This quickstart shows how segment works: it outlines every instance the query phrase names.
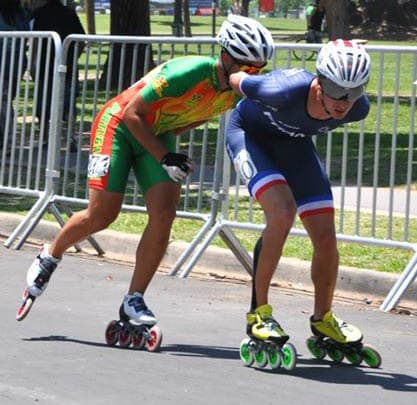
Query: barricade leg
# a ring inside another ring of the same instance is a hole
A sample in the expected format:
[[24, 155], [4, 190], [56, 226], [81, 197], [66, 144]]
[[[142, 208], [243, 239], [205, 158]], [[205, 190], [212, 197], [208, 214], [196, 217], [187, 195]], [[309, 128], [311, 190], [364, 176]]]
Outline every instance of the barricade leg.
[[219, 230], [219, 235], [223, 240], [235, 256], [243, 266], [248, 273], [252, 276], [253, 270], [252, 262], [253, 262], [252, 258], [246, 250], [241, 244], [239, 240], [229, 227], [224, 226]]
[[19, 240], [15, 245], [14, 249], [19, 250], [38, 223], [47, 210], [49, 205], [51, 203], [51, 199], [48, 195], [38, 200], [20, 224], [16, 228], [7, 240], [5, 241], [4, 246], [9, 248], [15, 240], [19, 238]]
[[172, 269], [168, 274], [170, 276], [175, 276], [181, 267], [185, 262], [200, 242], [204, 236], [213, 225], [211, 218], [210, 220], [206, 222], [202, 228], [200, 230], [194, 239], [187, 248], [181, 255], [177, 260]]
[[408, 287], [414, 280], [417, 276], [417, 251], [403, 272], [394, 285], [391, 289], [383, 302], [380, 307], [381, 310], [387, 312], [391, 310], [398, 303]]
[[219, 231], [222, 225], [220, 224], [215, 224], [205, 238], [201, 244], [195, 251], [190, 260], [184, 269], [180, 274], [180, 278], [186, 278], [191, 271], [198, 260], [209, 245], [211, 241]]

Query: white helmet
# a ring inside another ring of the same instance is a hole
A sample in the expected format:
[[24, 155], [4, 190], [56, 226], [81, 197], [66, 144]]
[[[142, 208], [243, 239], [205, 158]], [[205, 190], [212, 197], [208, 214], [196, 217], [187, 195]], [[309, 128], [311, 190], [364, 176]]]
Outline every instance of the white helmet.
[[330, 42], [322, 47], [318, 55], [316, 65], [317, 72], [319, 76], [324, 76], [338, 86], [345, 88], [354, 88], [365, 85], [369, 81], [370, 73], [370, 58], [364, 47], [352, 41], [338, 39]]
[[217, 42], [235, 59], [240, 61], [265, 63], [272, 57], [274, 45], [271, 33], [257, 21], [250, 18], [234, 15], [229, 15], [227, 19], [223, 23], [217, 36]]

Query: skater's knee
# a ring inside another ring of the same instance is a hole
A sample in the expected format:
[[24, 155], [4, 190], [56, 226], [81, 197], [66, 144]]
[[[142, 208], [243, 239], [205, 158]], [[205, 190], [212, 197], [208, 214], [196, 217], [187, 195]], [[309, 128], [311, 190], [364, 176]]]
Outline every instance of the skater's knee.
[[89, 227], [91, 230], [91, 234], [107, 228], [110, 224], [114, 222], [118, 215], [118, 212], [114, 212], [110, 210], [105, 212], [100, 210], [86, 210], [81, 216], [81, 220], [83, 221], [84, 225]]
[[153, 210], [149, 212], [149, 225], [153, 227], [157, 227], [162, 230], [170, 230], [176, 215], [176, 211], [174, 207], [164, 207], [159, 210]]

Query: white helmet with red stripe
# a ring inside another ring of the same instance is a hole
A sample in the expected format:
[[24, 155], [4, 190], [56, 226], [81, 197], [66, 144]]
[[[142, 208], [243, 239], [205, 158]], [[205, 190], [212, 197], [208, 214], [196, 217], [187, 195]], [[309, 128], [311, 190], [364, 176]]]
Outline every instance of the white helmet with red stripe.
[[272, 35], [264, 26], [257, 21], [253, 19], [232, 14], [224, 21], [216, 38], [218, 43], [234, 58], [241, 61], [266, 63], [272, 57], [274, 46]]
[[364, 47], [352, 41], [339, 39], [330, 42], [322, 47], [318, 55], [316, 65], [317, 72], [319, 76], [323, 76], [339, 86], [345, 88], [355, 88], [364, 85], [369, 81], [370, 73], [370, 58]]

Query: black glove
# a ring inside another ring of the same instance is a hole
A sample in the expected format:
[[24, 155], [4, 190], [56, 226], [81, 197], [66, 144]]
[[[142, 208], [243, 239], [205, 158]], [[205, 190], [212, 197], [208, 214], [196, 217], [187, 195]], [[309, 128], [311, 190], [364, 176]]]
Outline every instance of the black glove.
[[171, 179], [177, 182], [184, 180], [187, 175], [191, 172], [192, 168], [192, 164], [190, 160], [187, 155], [179, 153], [168, 152], [161, 160], [160, 163], [167, 172]]

